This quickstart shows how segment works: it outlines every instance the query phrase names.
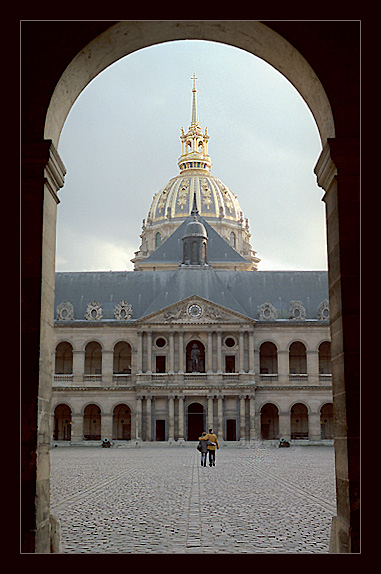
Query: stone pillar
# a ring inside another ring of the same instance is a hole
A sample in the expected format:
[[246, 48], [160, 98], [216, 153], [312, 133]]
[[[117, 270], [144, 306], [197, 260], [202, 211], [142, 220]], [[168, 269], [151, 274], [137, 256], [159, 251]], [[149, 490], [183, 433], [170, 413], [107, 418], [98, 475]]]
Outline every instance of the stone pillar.
[[222, 373], [222, 334], [218, 330], [217, 335], [217, 373], [220, 374]]
[[168, 374], [173, 374], [174, 372], [174, 333], [170, 331], [169, 338], [169, 365]]
[[113, 357], [114, 355], [112, 350], [102, 350], [102, 382], [107, 384], [111, 384], [113, 379]]
[[151, 441], [152, 441], [152, 399], [150, 395], [149, 394], [146, 398], [146, 440]]
[[74, 443], [83, 442], [83, 414], [79, 413], [74, 413], [72, 414], [71, 427], [71, 442]]
[[283, 384], [285, 385], [289, 383], [289, 350], [278, 350], [278, 380], [279, 384]]
[[84, 350], [73, 350], [73, 383], [82, 383], [83, 381], [84, 374], [85, 352]]
[[214, 397], [212, 396], [208, 396], [208, 400], [207, 419], [207, 427], [206, 431], [208, 432], [210, 428], [213, 428], [213, 411]]
[[254, 441], [256, 439], [255, 424], [255, 399], [254, 395], [249, 397], [250, 403], [250, 441]]
[[142, 419], [142, 399], [141, 397], [137, 397], [136, 402], [136, 406], [135, 427], [135, 436], [136, 440], [141, 440]]
[[260, 376], [260, 353], [259, 349], [254, 348], [254, 367], [255, 379], [258, 384], [260, 380], [259, 374]]
[[185, 396], [181, 395], [178, 397], [179, 401], [179, 429], [179, 433], [178, 438], [184, 440], [184, 397]]
[[313, 351], [306, 351], [307, 359], [307, 366], [308, 382], [312, 384], [318, 384], [319, 380], [319, 356], [318, 351], [313, 350]]
[[219, 396], [218, 399], [218, 436], [222, 441], [223, 439], [223, 396]]
[[251, 374], [255, 373], [254, 350], [254, 333], [251, 331], [249, 331], [249, 373]]
[[174, 440], [174, 397], [170, 394], [168, 398], [169, 406], [169, 416], [168, 435], [168, 439], [170, 440]]
[[320, 441], [321, 439], [321, 428], [320, 415], [320, 411], [318, 412], [310, 412], [308, 415], [308, 436], [309, 440], [314, 441]]
[[212, 359], [212, 332], [208, 332], [208, 339], [207, 358], [207, 373], [211, 374], [213, 372]]
[[181, 330], [179, 333], [179, 357], [178, 359], [179, 369], [178, 373], [183, 374], [184, 372], [184, 334]]
[[152, 332], [150, 331], [148, 332], [147, 333], [147, 373], [150, 374], [152, 373]]
[[102, 414], [101, 421], [101, 439], [107, 438], [111, 441], [113, 434], [113, 414], [107, 413], [106, 414]]
[[143, 333], [140, 331], [137, 332], [138, 338], [137, 359], [137, 374], [141, 374], [142, 373], [143, 363], [143, 337], [142, 339]]
[[279, 438], [283, 438], [289, 441], [291, 438], [291, 416], [289, 411], [285, 412], [281, 411], [280, 413], [279, 411]]
[[360, 143], [358, 138], [333, 138], [327, 140], [315, 168], [318, 183], [326, 192], [323, 199], [326, 205], [327, 237], [328, 241], [328, 269], [330, 312], [330, 325], [332, 342], [331, 351], [335, 446], [337, 513], [332, 529], [330, 551], [337, 553], [360, 553], [360, 361], [359, 355], [360, 345], [360, 319], [360, 282], [359, 278], [360, 244], [359, 226], [360, 208]]
[[244, 333], [241, 331], [239, 334], [239, 373], [244, 373]]
[[21, 243], [21, 306], [22, 328], [21, 332], [22, 360], [22, 370], [25, 375], [21, 380], [21, 492], [21, 553], [50, 553], [50, 514], [49, 501], [50, 483], [51, 403], [54, 347], [53, 319], [55, 314], [54, 299], [56, 234], [56, 217], [59, 189], [63, 186], [66, 169], [51, 140], [34, 139], [23, 140], [21, 172], [22, 196]]
[[246, 416], [245, 407], [245, 402], [246, 396], [241, 394], [240, 399], [240, 441], [244, 441], [246, 439], [245, 426], [245, 414]]

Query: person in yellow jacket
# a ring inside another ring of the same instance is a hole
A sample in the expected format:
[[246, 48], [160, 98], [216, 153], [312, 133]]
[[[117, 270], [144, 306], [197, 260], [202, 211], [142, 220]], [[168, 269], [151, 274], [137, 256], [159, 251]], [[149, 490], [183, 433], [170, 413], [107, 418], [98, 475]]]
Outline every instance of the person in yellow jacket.
[[217, 436], [214, 434], [212, 429], [209, 429], [209, 433], [204, 436], [200, 437], [199, 436], [199, 440], [205, 440], [209, 441], [209, 443], [207, 447], [207, 450], [209, 454], [209, 466], [215, 466], [215, 454], [216, 448], [219, 449], [218, 440], [217, 441]]

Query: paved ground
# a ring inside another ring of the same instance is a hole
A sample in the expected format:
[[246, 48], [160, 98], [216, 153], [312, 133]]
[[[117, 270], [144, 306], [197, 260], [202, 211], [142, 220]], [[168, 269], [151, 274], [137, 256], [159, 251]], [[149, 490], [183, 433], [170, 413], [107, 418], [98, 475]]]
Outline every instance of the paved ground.
[[254, 448], [221, 447], [217, 454], [215, 467], [201, 467], [199, 451], [191, 447], [134, 448], [60, 447], [51, 450], [51, 511], [61, 519], [63, 553], [184, 553], [272, 553], [327, 553], [329, 549], [329, 536], [332, 517], [335, 513], [334, 447], [306, 446], [281, 449], [261, 444]]

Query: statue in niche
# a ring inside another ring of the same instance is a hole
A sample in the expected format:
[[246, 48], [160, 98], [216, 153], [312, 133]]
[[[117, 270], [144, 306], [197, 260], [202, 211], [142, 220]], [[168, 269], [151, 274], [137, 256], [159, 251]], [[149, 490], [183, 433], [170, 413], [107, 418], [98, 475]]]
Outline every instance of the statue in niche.
[[197, 346], [197, 344], [193, 344], [191, 353], [190, 358], [191, 358], [192, 372], [199, 372], [200, 360], [200, 351]]

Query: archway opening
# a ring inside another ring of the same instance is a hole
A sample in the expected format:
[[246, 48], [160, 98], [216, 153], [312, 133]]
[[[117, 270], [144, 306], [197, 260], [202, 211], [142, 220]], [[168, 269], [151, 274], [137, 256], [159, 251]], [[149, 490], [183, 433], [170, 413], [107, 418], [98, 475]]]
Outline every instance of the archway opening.
[[193, 441], [198, 440], [202, 433], [205, 429], [205, 413], [203, 405], [197, 402], [193, 402], [188, 406], [187, 413], [187, 441]]
[[91, 405], [87, 405], [84, 411], [83, 424], [83, 436], [85, 441], [96, 441], [101, 440], [101, 411], [98, 406], [94, 404], [89, 404]]
[[69, 406], [65, 404], [60, 404], [55, 407], [54, 413], [54, 424], [53, 439], [57, 441], [71, 441], [71, 410]]
[[278, 374], [277, 353], [277, 349], [275, 344], [271, 342], [263, 342], [260, 347], [260, 374]]
[[261, 407], [261, 436], [262, 440], [273, 440], [279, 438], [279, 414], [278, 409], [273, 403], [267, 403]]
[[73, 349], [71, 344], [67, 342], [62, 342], [57, 345], [55, 353], [55, 374], [59, 374], [63, 375], [68, 374], [72, 374], [73, 370]]
[[333, 403], [325, 403], [321, 408], [320, 413], [321, 435], [321, 440], [334, 440], [333, 412]]
[[96, 375], [101, 376], [102, 372], [102, 349], [100, 344], [96, 341], [92, 341], [87, 344], [85, 350], [85, 375], [91, 376]]
[[307, 362], [306, 347], [302, 342], [296, 341], [290, 345], [289, 354], [289, 371], [290, 375], [297, 374], [307, 374]]
[[293, 405], [291, 409], [291, 439], [297, 440], [304, 439], [308, 439], [308, 411], [307, 406], [301, 403], [298, 403]]
[[113, 440], [122, 440], [124, 441], [131, 440], [131, 410], [129, 406], [125, 404], [119, 404], [114, 408], [113, 415]]
[[128, 342], [121, 341], [116, 344], [114, 348], [113, 363], [113, 373], [121, 375], [131, 373], [131, 346]]

